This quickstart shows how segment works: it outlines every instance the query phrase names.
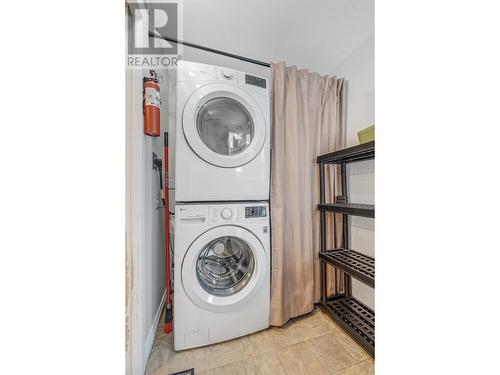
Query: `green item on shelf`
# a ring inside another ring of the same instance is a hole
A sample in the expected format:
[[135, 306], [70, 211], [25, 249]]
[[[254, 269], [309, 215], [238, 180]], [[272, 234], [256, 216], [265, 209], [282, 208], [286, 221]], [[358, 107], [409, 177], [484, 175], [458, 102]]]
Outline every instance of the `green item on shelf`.
[[357, 133], [360, 144], [362, 144], [376, 140], [375, 139], [375, 124], [371, 126], [361, 130]]

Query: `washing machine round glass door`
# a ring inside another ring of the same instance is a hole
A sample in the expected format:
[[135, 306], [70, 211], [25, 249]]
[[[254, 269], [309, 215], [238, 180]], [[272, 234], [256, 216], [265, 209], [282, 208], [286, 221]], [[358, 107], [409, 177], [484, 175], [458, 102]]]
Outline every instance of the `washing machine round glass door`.
[[259, 289], [265, 277], [267, 271], [267, 258], [262, 244], [254, 234], [242, 227], [227, 225], [214, 228], [204, 233], [194, 241], [187, 251], [182, 264], [182, 284], [189, 298], [200, 307], [213, 311], [228, 311], [248, 302]]
[[188, 100], [184, 108], [182, 119], [183, 129], [185, 137], [191, 148], [199, 157], [211, 164], [222, 167], [236, 167], [244, 165], [256, 157], [262, 149], [266, 135], [266, 122], [261, 110], [255, 100], [245, 91], [233, 85], [222, 84], [210, 84], [202, 87], [195, 91]]

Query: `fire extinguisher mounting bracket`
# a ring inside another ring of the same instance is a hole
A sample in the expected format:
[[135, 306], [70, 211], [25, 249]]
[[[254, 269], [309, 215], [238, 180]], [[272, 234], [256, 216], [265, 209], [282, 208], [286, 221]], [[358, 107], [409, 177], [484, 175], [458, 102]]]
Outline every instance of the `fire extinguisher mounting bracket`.
[[156, 83], [161, 83], [163, 76], [162, 74], [159, 74], [155, 71], [154, 70], [150, 70], [150, 76], [148, 77], [143, 77], [143, 82], [147, 82], [152, 81]]
[[160, 171], [162, 168], [162, 159], [160, 158], [158, 158], [157, 154], [153, 152], [152, 155], [152, 164], [153, 170], [159, 169]]

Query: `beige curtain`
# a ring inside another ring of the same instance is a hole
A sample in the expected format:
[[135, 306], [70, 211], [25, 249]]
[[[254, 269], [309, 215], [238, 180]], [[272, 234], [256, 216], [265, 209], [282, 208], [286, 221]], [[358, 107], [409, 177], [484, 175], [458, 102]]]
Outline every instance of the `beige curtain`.
[[[272, 265], [270, 324], [276, 326], [283, 325], [291, 318], [310, 312], [315, 304], [320, 298], [320, 270], [318, 254], [320, 245], [319, 214], [317, 207], [319, 200], [319, 175], [316, 160], [318, 155], [333, 151], [345, 147], [345, 129], [343, 109], [344, 101], [344, 80], [329, 76], [324, 76], [294, 67], [286, 67], [283, 62], [271, 66], [273, 92], [272, 101], [272, 154], [271, 187]], [[340, 177], [336, 169], [331, 167], [326, 171], [327, 187], [327, 199], [333, 202], [333, 179]], [[333, 217], [329, 215], [329, 227], [328, 246], [333, 246]], [[329, 266], [329, 281], [328, 290], [332, 292], [333, 282], [332, 271]], [[337, 220], [337, 240], [340, 240], [341, 224], [340, 216]], [[337, 191], [336, 196], [343, 192]]]

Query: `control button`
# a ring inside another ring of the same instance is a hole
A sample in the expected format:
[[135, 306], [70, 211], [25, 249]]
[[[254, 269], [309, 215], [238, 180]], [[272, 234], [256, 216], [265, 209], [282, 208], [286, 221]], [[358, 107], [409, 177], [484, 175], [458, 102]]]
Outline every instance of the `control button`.
[[226, 71], [222, 71], [222, 75], [227, 79], [231, 79], [233, 78], [233, 74], [230, 72]]
[[231, 218], [232, 216], [232, 211], [231, 209], [226, 207], [221, 212], [221, 217], [226, 220]]

